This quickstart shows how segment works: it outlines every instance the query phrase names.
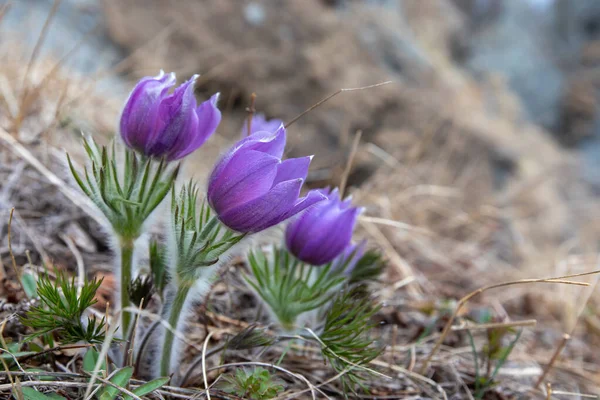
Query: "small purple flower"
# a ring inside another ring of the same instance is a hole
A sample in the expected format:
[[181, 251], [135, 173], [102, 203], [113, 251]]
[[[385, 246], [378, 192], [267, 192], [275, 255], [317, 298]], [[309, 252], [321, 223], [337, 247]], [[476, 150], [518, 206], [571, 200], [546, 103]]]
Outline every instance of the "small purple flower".
[[357, 217], [363, 209], [351, 206], [351, 199], [341, 200], [337, 189], [330, 192], [327, 188], [321, 192], [326, 195], [329, 199], [315, 205], [298, 218], [290, 223], [286, 230], [286, 244], [289, 251], [300, 260], [313, 265], [322, 265], [332, 261], [341, 254], [350, 243]]
[[301, 188], [307, 175], [312, 156], [282, 160], [286, 139], [286, 132], [282, 123], [275, 132], [259, 131], [241, 140], [221, 158], [215, 166], [209, 179], [207, 197], [210, 205], [217, 214], [221, 222], [235, 231], [252, 233], [266, 229], [283, 221], [325, 198], [319, 191], [310, 191], [304, 198], [299, 198]]
[[[283, 124], [283, 121], [276, 119], [267, 120], [263, 114], [254, 114], [252, 118], [251, 125], [251, 134], [261, 131], [265, 131], [273, 133]], [[241, 132], [241, 138], [244, 138], [248, 136], [248, 122], [249, 121], [245, 120]]]
[[349, 276], [352, 272], [358, 262], [363, 256], [365, 254], [367, 242], [366, 240], [362, 240], [361, 242], [357, 244], [353, 243], [349, 244], [335, 260], [334, 258], [333, 265], [331, 271], [334, 272], [339, 272], [343, 271], [343, 274]]
[[165, 74], [162, 70], [157, 77], [146, 77], [140, 80], [131, 93], [124, 107], [120, 122], [120, 133], [126, 145], [148, 156], [159, 158], [165, 157], [169, 161], [177, 160], [182, 158], [199, 148], [215, 131], [221, 119], [221, 113], [217, 107], [218, 94], [213, 95], [209, 100], [202, 103], [198, 106], [194, 94], [194, 84], [197, 74], [174, 90], [172, 94], [168, 94], [169, 89], [175, 85], [176, 78], [174, 73]]

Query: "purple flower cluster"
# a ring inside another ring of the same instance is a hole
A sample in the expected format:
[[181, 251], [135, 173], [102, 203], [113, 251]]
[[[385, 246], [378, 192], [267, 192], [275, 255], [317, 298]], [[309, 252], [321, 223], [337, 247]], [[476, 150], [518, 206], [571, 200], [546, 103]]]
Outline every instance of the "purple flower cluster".
[[[312, 156], [282, 160], [286, 142], [286, 129], [280, 120], [268, 120], [260, 113], [252, 118], [249, 132], [247, 123], [243, 126], [240, 139], [216, 164], [210, 176], [207, 193], [208, 202], [222, 223], [234, 231], [245, 233], [255, 233], [275, 225], [303, 211], [309, 209], [288, 225], [286, 235], [287, 248], [296, 258], [313, 265], [323, 265], [335, 260], [337, 266], [345, 256], [357, 259], [356, 255], [365, 251], [363, 246], [357, 250], [351, 243], [353, 229], [361, 209], [351, 206], [351, 200], [342, 200], [337, 190], [311, 190], [304, 197], [300, 197], [301, 189], [306, 178]], [[176, 81], [174, 73], [166, 74], [162, 72], [158, 76], [143, 78], [132, 91], [123, 111], [120, 124], [121, 137], [129, 147], [149, 157], [165, 158], [169, 161], [179, 160], [197, 149], [214, 133], [222, 116], [217, 106], [218, 93], [198, 106], [194, 94], [195, 76], [169, 93]], [[352, 264], [352, 260], [346, 260], [344, 264]]]

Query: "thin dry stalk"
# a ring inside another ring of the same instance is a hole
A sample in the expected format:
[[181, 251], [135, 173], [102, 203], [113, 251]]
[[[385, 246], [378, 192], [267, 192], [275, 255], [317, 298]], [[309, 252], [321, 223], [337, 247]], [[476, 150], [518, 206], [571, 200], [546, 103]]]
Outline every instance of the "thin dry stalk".
[[256, 97], [257, 97], [256, 93], [252, 93], [250, 99], [250, 103], [248, 108], [246, 109], [248, 113], [247, 124], [247, 135], [250, 135], [252, 131], [251, 129], [252, 127], [252, 120], [254, 115], [256, 111], [255, 106]]
[[532, 319], [533, 320], [529, 320], [510, 322], [493, 323], [481, 324], [467, 324], [460, 326], [456, 326], [452, 327], [452, 331], [473, 330], [484, 330], [502, 328], [520, 327], [524, 327], [535, 326], [537, 323], [537, 321]]
[[[214, 331], [210, 331], [206, 336], [206, 338], [203, 344], [202, 351], [202, 372], [203, 378], [206, 394], [208, 400], [211, 400], [210, 393], [207, 376], [206, 369], [206, 352], [208, 343]], [[250, 125], [248, 128], [250, 133]]]
[[353, 88], [344, 88], [340, 89], [316, 103], [285, 124], [285, 128], [288, 128], [290, 126], [306, 114], [318, 107], [339, 94], [345, 92], [356, 91], [368, 89], [383, 86], [394, 82], [392, 81], [387, 81], [368, 86]]
[[346, 186], [351, 170], [354, 159], [357, 152], [360, 141], [362, 135], [362, 131], [358, 130], [355, 135], [351, 150], [342, 178], [339, 189], [340, 193], [340, 197], [343, 199]]
[[539, 377], [534, 386], [535, 389], [538, 389], [541, 384], [546, 378], [555, 363], [560, 355], [562, 351], [571, 337], [569, 334], [564, 334], [559, 344], [555, 350], [549, 362], [545, 367], [541, 376]]
[[429, 365], [429, 364], [441, 346], [443, 342], [451, 330], [452, 324], [463, 307], [470, 299], [488, 290], [498, 288], [522, 284], [539, 283], [558, 283], [575, 285], [580, 286], [589, 286], [589, 284], [581, 282], [577, 282], [565, 280], [571, 278], [593, 275], [600, 273], [600, 269], [595, 271], [553, 278], [539, 279], [526, 279], [515, 281], [511, 281], [498, 284], [489, 285], [476, 290], [470, 293], [459, 300], [455, 309], [445, 326], [441, 334], [434, 347], [427, 358], [424, 362], [420, 370], [421, 375], [425, 374]]

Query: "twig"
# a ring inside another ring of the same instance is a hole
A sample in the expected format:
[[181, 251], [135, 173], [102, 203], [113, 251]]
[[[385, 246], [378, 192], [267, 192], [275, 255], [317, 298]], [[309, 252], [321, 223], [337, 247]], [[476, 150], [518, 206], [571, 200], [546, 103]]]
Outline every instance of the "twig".
[[247, 126], [247, 136], [251, 135], [252, 131], [251, 132], [252, 122], [253, 116], [256, 111], [255, 108], [256, 93], [252, 93], [251, 95], [249, 107], [246, 109], [248, 113]]
[[542, 382], [543, 382], [555, 363], [559, 356], [562, 351], [570, 339], [571, 338], [569, 334], [564, 334], [558, 346], [555, 350], [549, 362], [545, 367], [541, 375], [536, 382], [534, 386], [535, 389], [538, 389]]
[[351, 170], [354, 158], [358, 149], [358, 147], [362, 135], [362, 131], [358, 130], [355, 135], [350, 154], [344, 171], [340, 185], [339, 191], [340, 193], [340, 197], [343, 199], [346, 186]]
[[464, 305], [472, 298], [488, 290], [492, 289], [521, 284], [538, 283], [555, 283], [568, 284], [580, 286], [589, 286], [589, 284], [581, 282], [577, 282], [565, 280], [571, 278], [593, 275], [600, 273], [600, 270], [599, 270], [553, 278], [539, 279], [526, 279], [489, 285], [476, 290], [468, 294], [459, 300], [455, 309], [446, 324], [441, 334], [434, 347], [427, 358], [424, 362], [420, 370], [421, 375], [424, 375], [431, 361], [441, 346], [451, 329], [452, 324]]
[[287, 128], [294, 123], [299, 119], [306, 114], [339, 94], [343, 92], [355, 91], [364, 90], [381, 86], [383, 86], [394, 82], [392, 81], [386, 81], [376, 84], [367, 86], [354, 88], [344, 88], [340, 89], [311, 106], [287, 123], [285, 124], [285, 128]]
[[572, 392], [560, 391], [552, 391], [552, 394], [558, 395], [571, 396], [582, 398], [598, 399], [599, 397], [598, 395], [592, 394], [585, 394]]
[[484, 330], [500, 328], [519, 327], [533, 326], [537, 324], [536, 320], [531, 319], [531, 320], [518, 321], [510, 322], [492, 323], [482, 324], [467, 324], [459, 326], [453, 326], [451, 331], [474, 330]]
[[38, 352], [34, 354], [25, 355], [17, 358], [20, 362], [28, 361], [27, 360], [41, 356], [46, 354], [56, 352], [54, 351], [68, 350], [73, 349], [88, 348], [94, 346], [91, 344], [81, 344], [79, 345], [74, 345], [58, 346]]

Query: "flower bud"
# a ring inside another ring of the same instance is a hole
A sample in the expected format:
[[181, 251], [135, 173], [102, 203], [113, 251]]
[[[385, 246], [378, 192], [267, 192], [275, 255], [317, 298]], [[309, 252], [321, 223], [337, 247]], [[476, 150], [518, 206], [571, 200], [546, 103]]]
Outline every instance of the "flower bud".
[[329, 198], [317, 204], [287, 226], [286, 233], [286, 244], [289, 251], [300, 260], [313, 265], [322, 265], [332, 261], [343, 252], [350, 243], [354, 227], [357, 217], [362, 210], [361, 208], [351, 207], [350, 199], [341, 201], [337, 188], [330, 192], [327, 188], [321, 192]]
[[233, 230], [246, 233], [257, 232], [278, 224], [325, 198], [319, 191], [311, 191], [305, 197], [299, 198], [301, 188], [307, 175], [312, 156], [282, 160], [286, 139], [286, 131], [282, 124], [275, 132], [259, 131], [241, 140], [235, 145], [217, 162], [210, 176], [207, 197], [210, 205], [217, 214], [221, 222]]
[[170, 161], [181, 159], [197, 149], [214, 133], [221, 119], [221, 113], [217, 107], [218, 94], [213, 95], [209, 100], [201, 103], [198, 107], [194, 93], [194, 86], [196, 75], [169, 94], [169, 90], [175, 85], [176, 79], [174, 73], [166, 74], [162, 71], [157, 77], [147, 77], [140, 80], [131, 93], [124, 107], [120, 122], [120, 133], [126, 145], [147, 156], [158, 158], [165, 158]]

